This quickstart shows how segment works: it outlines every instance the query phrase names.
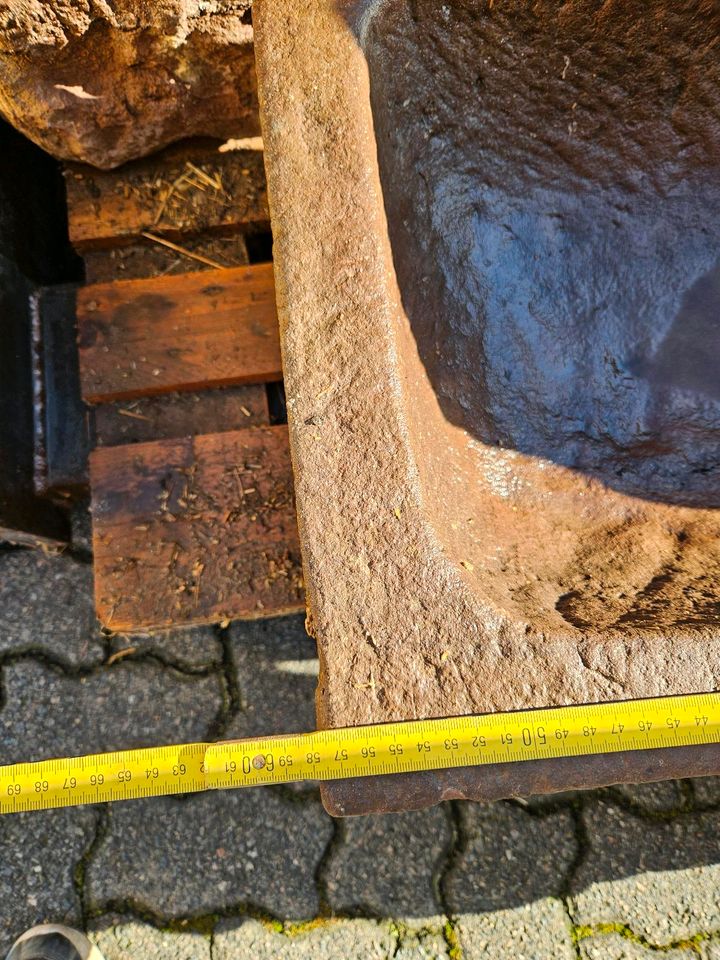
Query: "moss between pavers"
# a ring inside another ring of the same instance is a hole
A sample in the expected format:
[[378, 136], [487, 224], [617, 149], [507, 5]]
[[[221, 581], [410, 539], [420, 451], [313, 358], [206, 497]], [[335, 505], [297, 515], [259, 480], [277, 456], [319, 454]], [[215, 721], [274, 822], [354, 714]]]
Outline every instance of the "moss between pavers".
[[452, 921], [448, 919], [444, 926], [443, 934], [449, 949], [449, 954], [450, 960], [462, 960], [463, 954], [458, 933]]
[[574, 945], [579, 945], [581, 941], [594, 937], [606, 935], [617, 935], [646, 949], [660, 953], [666, 953], [676, 950], [689, 950], [700, 956], [700, 945], [715, 938], [715, 934], [699, 932], [688, 938], [684, 938], [665, 944], [656, 944], [634, 931], [627, 925], [615, 922], [608, 922], [589, 925], [575, 925], [570, 929]]

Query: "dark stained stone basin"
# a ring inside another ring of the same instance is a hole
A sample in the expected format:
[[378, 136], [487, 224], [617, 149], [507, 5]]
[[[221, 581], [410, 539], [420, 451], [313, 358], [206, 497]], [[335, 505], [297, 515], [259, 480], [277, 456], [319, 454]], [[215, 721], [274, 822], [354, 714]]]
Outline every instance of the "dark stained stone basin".
[[[291, 0], [260, 0], [257, 12], [259, 68], [292, 439], [311, 622], [323, 662], [318, 702], [321, 723], [335, 725], [716, 689], [720, 667], [720, 7], [701, 0], [537, 0], [313, 0], [298, 11]], [[479, 769], [331, 785], [324, 796], [335, 813], [420, 805], [449, 796], [485, 797], [720, 769], [717, 748]]]
[[489, 10], [486, 2], [398, 2], [387, 2], [373, 20], [366, 39], [381, 178], [396, 269], [405, 309], [444, 418], [485, 444], [515, 449], [597, 477], [614, 488], [641, 497], [702, 507], [720, 505], [720, 215], [720, 64], [709, 14], [701, 15], [698, 4], [573, 2], [566, 4], [503, 0]]
[[[408, 409], [438, 535], [458, 560], [469, 560], [484, 596], [550, 627], [559, 615], [579, 627], [635, 623], [651, 630], [718, 622], [720, 542], [716, 509], [720, 504], [720, 63], [715, 47], [720, 19], [694, 4], [505, 1], [491, 8], [475, 0], [445, 3], [386, 0], [366, 26], [364, 37], [383, 194], [398, 283], [417, 351], [404, 351], [409, 379], [419, 359], [426, 374]], [[633, 510], [614, 491], [646, 501]]]

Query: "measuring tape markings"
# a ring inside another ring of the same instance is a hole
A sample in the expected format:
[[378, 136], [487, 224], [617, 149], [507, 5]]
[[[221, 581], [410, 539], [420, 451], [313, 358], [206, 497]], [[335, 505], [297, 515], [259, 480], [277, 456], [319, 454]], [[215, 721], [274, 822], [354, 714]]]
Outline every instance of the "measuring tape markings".
[[92, 803], [306, 780], [325, 780], [544, 759], [720, 743], [720, 693], [704, 694], [429, 720], [402, 722], [217, 743], [196, 743], [145, 748], [79, 757], [36, 761], [0, 767], [0, 814]]

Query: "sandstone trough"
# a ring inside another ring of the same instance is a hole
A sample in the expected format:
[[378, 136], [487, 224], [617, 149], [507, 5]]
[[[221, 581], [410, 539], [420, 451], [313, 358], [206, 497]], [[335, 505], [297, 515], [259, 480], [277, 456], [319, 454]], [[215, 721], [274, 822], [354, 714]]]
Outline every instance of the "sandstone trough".
[[[714, 690], [720, 676], [720, 378], [720, 12], [711, 1], [507, 0], [257, 0], [254, 17], [290, 430], [311, 628], [320, 651], [319, 723], [334, 726]], [[447, 797], [486, 798], [720, 771], [720, 750], [701, 747], [338, 783], [325, 787], [325, 803], [337, 814], [427, 805]]]

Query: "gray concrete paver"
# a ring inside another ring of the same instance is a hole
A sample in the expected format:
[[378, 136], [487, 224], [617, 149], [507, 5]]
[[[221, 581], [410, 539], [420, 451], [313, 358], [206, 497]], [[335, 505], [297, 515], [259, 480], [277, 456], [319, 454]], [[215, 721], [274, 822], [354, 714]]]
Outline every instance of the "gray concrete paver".
[[[315, 643], [306, 633], [303, 616], [296, 615], [260, 621], [236, 622], [229, 627], [230, 648], [238, 679], [241, 708], [230, 721], [223, 736], [228, 739], [286, 733], [309, 732], [316, 728], [314, 699], [319, 667]], [[287, 784], [287, 789], [299, 795], [316, 792], [318, 786], [313, 780]]]
[[446, 887], [449, 909], [454, 913], [481, 913], [516, 906], [560, 894], [577, 852], [574, 822], [570, 812], [562, 811], [540, 817], [534, 816], [519, 806], [508, 803], [482, 804], [460, 803], [461, 826], [463, 837], [460, 854], [448, 874]]
[[462, 960], [577, 960], [569, 919], [560, 899], [544, 898], [512, 909], [501, 909], [485, 913], [473, 914], [461, 914], [457, 919], [457, 930], [462, 953]]
[[715, 777], [708, 777], [696, 778], [690, 782], [694, 793], [696, 804], [701, 805], [716, 805], [720, 804], [720, 776]]
[[318, 664], [315, 643], [306, 633], [302, 615], [261, 621], [235, 622], [228, 628], [239, 682], [242, 708], [229, 726], [226, 737], [235, 738], [280, 733], [308, 732], [316, 728], [314, 701], [318, 672]]
[[174, 670], [151, 663], [135, 663], [125, 660], [85, 677], [66, 676], [37, 661], [30, 660], [16, 663], [4, 669], [6, 705], [0, 716], [0, 757], [3, 763], [187, 741], [202, 740], [223, 700], [218, 676], [189, 677]]
[[[449, 837], [447, 809], [346, 821], [323, 871], [326, 892], [336, 912], [361, 907], [379, 918], [322, 920], [279, 932], [270, 923], [235, 915], [244, 902], [284, 921], [312, 920], [320, 908], [314, 876], [334, 828], [312, 792], [303, 789], [294, 802], [273, 791], [237, 791], [118, 804], [110, 808], [106, 830], [86, 867], [86, 897], [94, 936], [110, 960], [336, 960], [448, 960], [451, 956], [434, 890], [443, 870]], [[461, 838], [443, 885], [464, 960], [640, 960], [659, 954], [634, 938], [644, 937], [670, 960], [693, 956], [720, 960], [720, 811], [681, 813], [689, 797], [685, 786], [672, 782], [529, 800], [527, 810], [520, 804], [460, 804]], [[0, 555], [0, 653], [12, 657], [3, 669], [5, 703], [0, 715], [1, 762], [203, 738], [228, 696], [221, 672], [223, 648], [215, 628], [193, 628], [146, 636], [114, 636], [104, 643], [93, 614], [90, 566], [69, 557], [14, 550]], [[98, 812], [91, 807], [7, 816], [0, 821], [0, 955], [25, 927], [42, 921], [83, 922], [74, 871], [94, 837]], [[317, 658], [300, 616], [231, 626], [226, 634], [236, 669], [242, 707], [226, 737], [313, 729]], [[132, 913], [110, 917], [107, 911], [134, 903], [161, 919], [219, 913], [234, 914], [217, 922], [213, 948], [207, 932], [179, 926], [164, 930]], [[584, 805], [587, 848], [572, 880], [570, 906], [575, 922], [593, 931], [575, 946], [561, 896], [578, 849], [571, 803]], [[112, 666], [102, 666], [108, 650], [134, 648], [134, 657], [152, 652], [212, 674], [191, 676], [147, 659], [122, 658]], [[697, 806], [720, 804], [720, 777], [692, 781]], [[623, 923], [633, 933], [626, 936], [592, 926]], [[668, 949], [672, 943], [701, 934], [694, 945]], [[68, 665], [62, 671], [43, 659], [45, 655]]]
[[142, 655], [149, 654], [156, 654], [169, 662], [195, 669], [205, 667], [215, 668], [222, 663], [223, 651], [216, 631], [211, 625], [202, 627], [182, 627], [145, 634], [115, 634], [108, 641], [112, 656], [121, 657], [131, 652]]
[[398, 929], [397, 933], [398, 941], [397, 946], [393, 955], [393, 960], [451, 960], [449, 945], [443, 933], [446, 918], [442, 916], [428, 918], [425, 922], [410, 920], [404, 920], [397, 924]]
[[117, 804], [111, 810], [109, 828], [87, 870], [88, 896], [92, 911], [105, 911], [108, 903], [134, 903], [153, 914], [168, 918], [213, 913], [248, 904], [277, 917], [299, 921], [314, 918], [320, 908], [313, 875], [332, 833], [332, 823], [317, 800], [309, 798], [304, 803], [288, 802], [271, 791], [259, 789], [209, 792], [182, 799], [160, 798]]
[[387, 960], [392, 956], [396, 941], [388, 925], [369, 920], [340, 920], [323, 923], [313, 929], [288, 935], [274, 931], [253, 919], [238, 925], [231, 921], [220, 923], [215, 935], [213, 953], [213, 960]]
[[23, 549], [0, 554], [0, 654], [29, 649], [44, 651], [71, 664], [91, 665], [103, 661], [105, 653], [101, 633], [95, 617], [92, 587], [92, 566], [59, 555], [47, 555], [37, 550]]
[[94, 921], [88, 933], [89, 937], [102, 952], [105, 960], [211, 960], [211, 944], [209, 935], [192, 931], [159, 929], [155, 926], [131, 917], [109, 917], [101, 917]]
[[625, 800], [635, 807], [638, 811], [652, 816], [657, 814], [666, 815], [681, 810], [686, 802], [681, 782], [676, 780], [632, 785], [618, 785], [612, 788], [612, 793]]
[[579, 924], [624, 923], [635, 933], [654, 943], [668, 944], [701, 931], [716, 930], [720, 925], [720, 813], [681, 815], [667, 821], [637, 817], [605, 800], [594, 799], [589, 802], [584, 813], [589, 847], [583, 863], [573, 879], [571, 909], [574, 921]]
[[433, 878], [439, 861], [450, 843], [451, 835], [446, 811], [440, 806], [423, 811], [352, 818], [343, 824], [344, 839], [335, 849], [325, 871], [328, 899], [334, 910], [346, 912], [358, 908], [378, 916], [403, 917], [424, 917], [434, 915], [441, 911], [433, 886]]
[[692, 947], [663, 950], [658, 954], [657, 950], [617, 934], [616, 933], [596, 935], [580, 941], [579, 946], [580, 959], [585, 960], [651, 960], [660, 956], [665, 960], [697, 960], [698, 954]]
[[74, 870], [92, 841], [98, 817], [92, 808], [69, 808], [42, 812], [30, 812], [5, 816], [0, 821], [0, 956], [4, 956], [14, 939], [28, 928], [39, 923], [64, 923], [77, 926], [81, 924], [81, 905], [74, 885]]

